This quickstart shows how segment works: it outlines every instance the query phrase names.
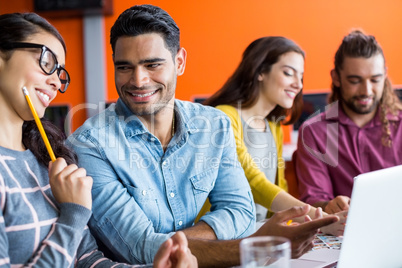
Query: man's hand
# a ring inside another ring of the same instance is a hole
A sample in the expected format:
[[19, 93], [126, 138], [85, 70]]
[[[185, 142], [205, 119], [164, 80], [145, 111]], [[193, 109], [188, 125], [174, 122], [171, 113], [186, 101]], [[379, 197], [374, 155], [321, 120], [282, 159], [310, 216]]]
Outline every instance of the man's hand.
[[329, 201], [325, 207], [324, 211], [329, 214], [334, 214], [338, 212], [344, 211], [349, 209], [350, 199], [349, 197], [345, 196], [338, 196], [333, 199]]
[[[313, 240], [316, 234], [320, 230], [318, 229], [338, 221], [338, 217], [333, 215], [329, 215], [325, 217], [319, 217], [313, 220], [312, 220], [306, 215], [311, 207], [307, 205], [300, 207], [293, 207], [287, 210], [276, 212], [273, 217], [268, 220], [253, 236], [262, 236], [269, 235], [282, 236], [290, 239], [292, 250], [292, 258], [298, 258], [313, 247]], [[297, 223], [295, 222], [288, 226], [286, 223], [291, 219], [295, 218], [305, 216], [306, 221], [303, 223]]]
[[179, 231], [174, 235], [162, 244], [154, 258], [154, 268], [170, 268], [174, 267], [179, 268], [185, 268], [198, 267], [197, 258], [193, 255], [188, 247], [188, 242], [184, 233]]

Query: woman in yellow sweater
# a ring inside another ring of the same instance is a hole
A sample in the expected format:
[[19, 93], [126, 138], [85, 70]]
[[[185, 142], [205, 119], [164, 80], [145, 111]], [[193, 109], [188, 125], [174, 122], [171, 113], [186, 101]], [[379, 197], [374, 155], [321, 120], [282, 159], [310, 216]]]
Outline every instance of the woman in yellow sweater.
[[[255, 40], [244, 51], [242, 60], [239, 66], [219, 91], [206, 100], [205, 104], [214, 106], [227, 114], [231, 120], [236, 142], [238, 158], [244, 170], [254, 196], [257, 212], [257, 221], [267, 217], [267, 211], [275, 212], [295, 206], [300, 206], [305, 204], [287, 193], [287, 185], [284, 175], [284, 161], [282, 157], [282, 150], [283, 134], [280, 124], [292, 124], [297, 120], [301, 112], [304, 65], [304, 53], [300, 47], [292, 41], [283, 37], [266, 37]], [[333, 226], [327, 227], [326, 232], [338, 235], [342, 234], [346, 215], [340, 214], [341, 220]], [[322, 212], [312, 207], [309, 213], [309, 217], [314, 217]]]

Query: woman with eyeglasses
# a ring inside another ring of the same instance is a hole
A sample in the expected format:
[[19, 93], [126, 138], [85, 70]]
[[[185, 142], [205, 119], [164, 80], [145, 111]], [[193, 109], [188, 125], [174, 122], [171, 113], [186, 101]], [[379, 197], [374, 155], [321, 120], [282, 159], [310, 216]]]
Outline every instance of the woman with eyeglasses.
[[[76, 267], [95, 267], [126, 266], [125, 264], [117, 264], [105, 258], [101, 252], [97, 250], [97, 246], [86, 225], [91, 215], [92, 200], [91, 196], [92, 178], [87, 176], [85, 169], [76, 167], [77, 157], [69, 148], [64, 147], [64, 135], [49, 122], [43, 120], [43, 125], [57, 159], [52, 163], [22, 91], [23, 86], [27, 89], [39, 117], [43, 116], [46, 109], [59, 92], [65, 93], [71, 80], [64, 66], [66, 50], [64, 40], [55, 28], [44, 19], [33, 13], [0, 14], [0, 199], [0, 266]], [[163, 244], [155, 258], [154, 267], [193, 267], [198, 264], [187, 248], [187, 241], [183, 233], [179, 232]]]
[[[287, 183], [284, 176], [284, 161], [282, 157], [282, 143], [283, 135], [280, 123], [291, 124], [297, 120], [301, 112], [304, 65], [304, 52], [298, 45], [291, 40], [281, 36], [273, 36], [260, 38], [252, 42], [245, 50], [241, 61], [238, 67], [222, 88], [205, 101], [206, 105], [213, 106], [221, 110], [229, 116], [236, 141], [238, 158], [244, 170], [252, 191], [256, 206], [257, 221], [261, 221], [267, 217], [268, 212], [276, 212], [287, 209], [293, 206], [305, 206], [306, 204], [298, 200], [287, 193]], [[324, 228], [325, 232], [337, 235], [343, 234], [345, 219], [343, 212], [340, 221]], [[308, 214], [310, 218], [320, 216], [322, 212], [312, 207]]]

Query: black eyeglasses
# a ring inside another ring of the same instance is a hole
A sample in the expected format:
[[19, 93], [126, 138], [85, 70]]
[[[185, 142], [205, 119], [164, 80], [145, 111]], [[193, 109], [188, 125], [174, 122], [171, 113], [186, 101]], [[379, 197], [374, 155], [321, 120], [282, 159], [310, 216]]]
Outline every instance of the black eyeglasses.
[[44, 45], [32, 43], [17, 42], [15, 43], [6, 43], [0, 44], [0, 48], [11, 50], [9, 49], [24, 48], [41, 48], [41, 55], [39, 61], [39, 65], [45, 74], [49, 75], [53, 74], [56, 70], [59, 78], [61, 82], [61, 88], [57, 89], [63, 94], [67, 89], [70, 82], [70, 77], [66, 69], [59, 65], [56, 56], [49, 48]]

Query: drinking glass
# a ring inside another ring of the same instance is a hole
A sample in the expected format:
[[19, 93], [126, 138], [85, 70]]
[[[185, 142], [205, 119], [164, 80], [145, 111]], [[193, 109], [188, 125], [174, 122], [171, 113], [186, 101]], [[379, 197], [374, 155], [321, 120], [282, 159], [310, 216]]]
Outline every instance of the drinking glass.
[[275, 236], [263, 236], [259, 237], [255, 237], [243, 239], [240, 243], [240, 247], [241, 267], [246, 268], [260, 267], [279, 268], [290, 268], [291, 244], [289, 239], [283, 237]]

